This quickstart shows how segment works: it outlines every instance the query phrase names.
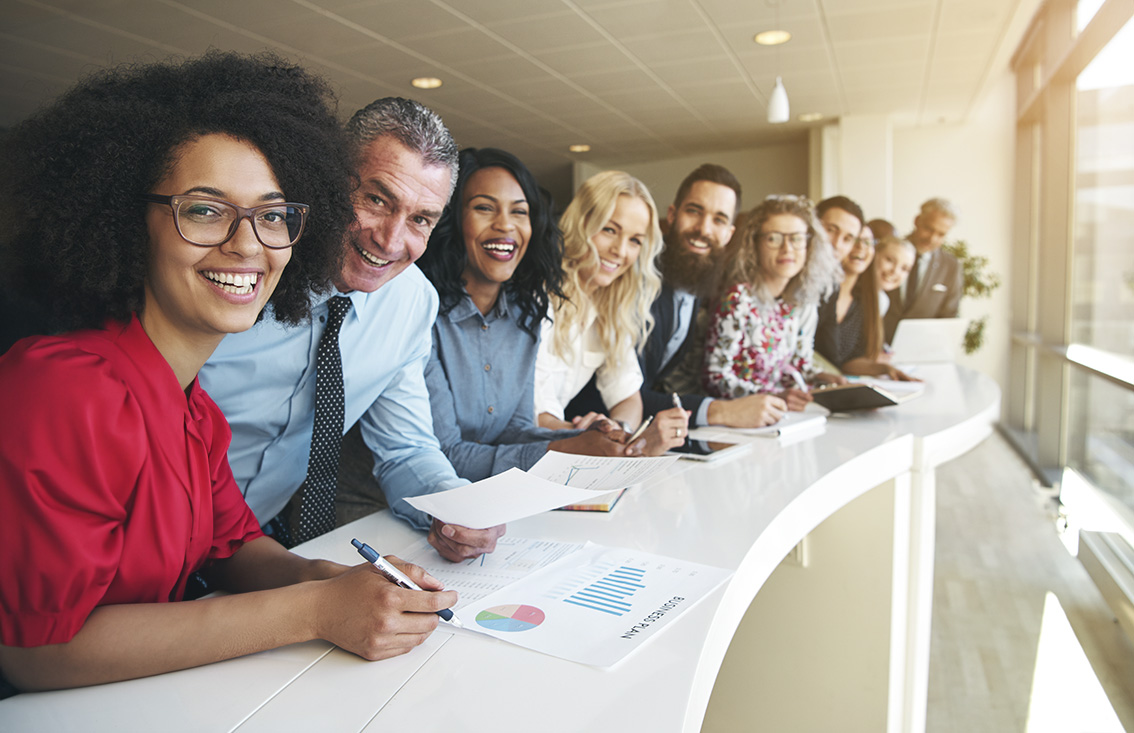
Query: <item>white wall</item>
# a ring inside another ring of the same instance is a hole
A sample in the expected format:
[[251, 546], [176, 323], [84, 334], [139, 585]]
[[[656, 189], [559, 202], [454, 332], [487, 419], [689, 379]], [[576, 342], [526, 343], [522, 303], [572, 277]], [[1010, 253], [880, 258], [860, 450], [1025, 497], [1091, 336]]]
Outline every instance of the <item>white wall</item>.
[[610, 168], [623, 170], [642, 180], [650, 190], [663, 216], [685, 176], [703, 163], [715, 163], [728, 168], [740, 181], [742, 189], [742, 209], [749, 209], [768, 195], [775, 193], [807, 194], [808, 188], [808, 142], [802, 140], [796, 143], [695, 155], [669, 159], [605, 165], [597, 161], [575, 165], [575, 189], [591, 174]]
[[1014, 174], [1015, 88], [1011, 74], [1006, 70], [991, 79], [984, 97], [978, 101], [965, 124], [893, 129], [893, 222], [901, 232], [909, 231], [921, 202], [936, 195], [950, 199], [958, 209], [959, 219], [949, 238], [966, 240], [971, 251], [989, 258], [991, 269], [1000, 275], [1002, 284], [989, 300], [962, 299], [961, 314], [965, 319], [989, 315], [984, 348], [961, 362], [994, 377], [1003, 389], [1007, 386], [1010, 337], [1010, 268]]

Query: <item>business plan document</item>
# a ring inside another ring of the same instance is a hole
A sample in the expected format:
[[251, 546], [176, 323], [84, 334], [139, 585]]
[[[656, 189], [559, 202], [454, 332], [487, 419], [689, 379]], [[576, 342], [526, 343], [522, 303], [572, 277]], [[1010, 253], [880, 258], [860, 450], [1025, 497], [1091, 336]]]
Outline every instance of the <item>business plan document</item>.
[[588, 542], [583, 548], [495, 592], [457, 609], [456, 613], [467, 631], [478, 632], [542, 653], [593, 666], [611, 667], [644, 645], [732, 575], [728, 570], [631, 549], [611, 548]]

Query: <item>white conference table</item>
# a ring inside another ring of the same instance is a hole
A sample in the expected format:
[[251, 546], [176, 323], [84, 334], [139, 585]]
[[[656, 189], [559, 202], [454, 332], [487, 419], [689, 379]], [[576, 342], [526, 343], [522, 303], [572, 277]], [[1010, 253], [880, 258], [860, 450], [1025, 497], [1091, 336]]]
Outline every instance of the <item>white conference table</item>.
[[[925, 395], [896, 407], [830, 419], [823, 434], [793, 443], [751, 437], [752, 451], [721, 463], [678, 462], [681, 469], [656, 484], [631, 488], [611, 513], [550, 512], [508, 525], [511, 535], [627, 547], [731, 569], [734, 577], [613, 669], [598, 669], [543, 655], [487, 637], [439, 629], [421, 647], [399, 658], [369, 663], [323, 642], [308, 642], [190, 670], [77, 690], [20, 695], [0, 703], [0, 730], [235, 730], [240, 731], [319, 730], [555, 731], [720, 729], [914, 731], [924, 730], [933, 582], [935, 467], [965, 453], [989, 435], [999, 415], [1000, 388], [983, 374], [950, 365], [920, 368], [928, 384]], [[348, 540], [356, 536], [388, 553], [418, 541], [420, 535], [382, 512], [311, 541], [298, 551], [353, 564], [360, 560]]]

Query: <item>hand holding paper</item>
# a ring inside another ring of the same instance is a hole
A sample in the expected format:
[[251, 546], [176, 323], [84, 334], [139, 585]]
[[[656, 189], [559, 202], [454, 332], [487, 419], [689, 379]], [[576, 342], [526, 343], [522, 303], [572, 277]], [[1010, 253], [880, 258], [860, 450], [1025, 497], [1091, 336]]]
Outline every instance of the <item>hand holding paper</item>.
[[485, 529], [570, 504], [586, 503], [605, 493], [641, 482], [667, 469], [677, 457], [641, 458], [616, 458], [574, 455], [549, 452], [528, 472], [515, 468], [475, 483], [447, 491], [407, 498], [409, 504], [446, 524], [454, 524], [474, 529]]

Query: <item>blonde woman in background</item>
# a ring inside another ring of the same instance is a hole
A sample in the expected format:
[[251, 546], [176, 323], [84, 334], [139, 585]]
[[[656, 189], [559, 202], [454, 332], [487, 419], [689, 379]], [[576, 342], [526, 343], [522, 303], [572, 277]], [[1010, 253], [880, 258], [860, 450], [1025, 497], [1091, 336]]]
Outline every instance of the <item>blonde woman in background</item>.
[[[564, 236], [563, 297], [551, 296], [552, 321], [544, 321], [536, 363], [535, 406], [540, 426], [555, 429], [584, 429], [605, 418], [592, 413], [569, 422], [565, 416], [566, 406], [594, 375], [604, 403], [611, 406], [609, 417], [632, 429], [642, 422], [643, 408], [639, 392], [643, 379], [635, 353], [645, 341], [653, 323], [649, 308], [662, 286], [656, 262], [662, 246], [657, 210], [649, 191], [642, 182], [624, 172], [606, 171], [589, 178], [580, 188], [559, 222]], [[688, 414], [677, 407], [660, 412], [644, 434], [644, 454], [658, 455], [685, 442]]]
[[874, 268], [880, 293], [880, 314], [885, 315], [890, 303], [887, 293], [897, 290], [907, 279], [916, 261], [917, 251], [911, 242], [893, 236], [879, 237], [876, 249]]

